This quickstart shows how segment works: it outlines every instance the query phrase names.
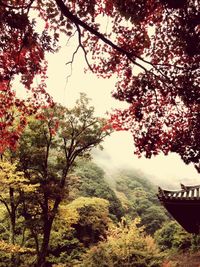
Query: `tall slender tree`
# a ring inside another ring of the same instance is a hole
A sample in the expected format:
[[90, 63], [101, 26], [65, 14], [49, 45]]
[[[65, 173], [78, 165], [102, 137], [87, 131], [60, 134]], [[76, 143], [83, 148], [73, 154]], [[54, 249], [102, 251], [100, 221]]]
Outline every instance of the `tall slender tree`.
[[109, 131], [101, 131], [105, 124], [105, 120], [94, 116], [94, 108], [89, 106], [87, 98], [83, 94], [74, 108], [68, 109], [61, 106], [56, 106], [52, 109], [48, 109], [42, 110], [37, 119], [30, 122], [27, 127], [24, 133], [21, 137], [18, 150], [15, 152], [20, 162], [18, 168], [22, 171], [32, 184], [39, 184], [38, 188], [28, 199], [24, 198], [25, 211], [24, 215], [25, 219], [29, 218], [29, 224], [38, 229], [39, 238], [35, 236], [38, 258], [35, 266], [40, 267], [45, 266], [52, 226], [60, 204], [62, 200], [68, 196], [69, 184], [69, 173], [78, 157], [86, 157], [90, 155], [90, 150], [100, 144]]

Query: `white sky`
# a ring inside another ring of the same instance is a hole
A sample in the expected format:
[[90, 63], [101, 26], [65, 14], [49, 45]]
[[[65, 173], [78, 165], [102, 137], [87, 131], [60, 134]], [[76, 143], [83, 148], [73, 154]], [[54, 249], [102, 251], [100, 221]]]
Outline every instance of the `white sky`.
[[[74, 71], [66, 84], [66, 78], [69, 73], [70, 68], [64, 64], [71, 58], [71, 52], [76, 46], [72, 43], [66, 46], [64, 40], [63, 47], [60, 52], [50, 56], [48, 56], [49, 65], [48, 76], [48, 91], [53, 96], [55, 101], [57, 101], [64, 105], [72, 106], [79, 96], [80, 92], [85, 92], [88, 97], [92, 99], [91, 104], [95, 106], [95, 111], [98, 116], [104, 116], [107, 110], [111, 112], [112, 108], [127, 106], [126, 105], [115, 100], [111, 97], [111, 92], [114, 88], [115, 84], [115, 78], [107, 79], [103, 79], [97, 78], [94, 74], [90, 73], [84, 74], [84, 67], [86, 64], [83, 58], [83, 53], [79, 52], [76, 56], [72, 67]], [[140, 158], [139, 160], [133, 153], [133, 144], [131, 135], [126, 132], [116, 132], [109, 137], [107, 137], [103, 145], [104, 147], [104, 151], [94, 151], [94, 160], [102, 167], [115, 170], [117, 168], [130, 167], [134, 169], [140, 170], [156, 184], [165, 187], [179, 189], [180, 182], [187, 185], [200, 183], [200, 177], [192, 165], [186, 166], [176, 154], [172, 154], [168, 156], [159, 155], [151, 159]]]

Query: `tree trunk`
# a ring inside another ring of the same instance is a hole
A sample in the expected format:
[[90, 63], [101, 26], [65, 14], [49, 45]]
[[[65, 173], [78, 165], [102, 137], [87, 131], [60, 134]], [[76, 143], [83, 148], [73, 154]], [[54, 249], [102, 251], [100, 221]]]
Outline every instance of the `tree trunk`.
[[44, 224], [43, 233], [43, 239], [41, 247], [39, 253], [36, 267], [45, 267], [46, 263], [46, 257], [48, 253], [49, 242], [50, 238], [52, 224], [53, 222], [53, 217], [51, 220], [47, 220]]
[[[16, 208], [14, 200], [14, 189], [10, 187], [9, 191], [10, 197], [10, 208], [11, 206], [10, 215], [10, 225], [9, 242], [10, 244], [15, 245], [15, 232], [16, 216]], [[10, 266], [12, 267], [16, 267], [16, 254], [12, 252], [11, 251], [10, 258]]]
[[[45, 267], [46, 265], [46, 259], [48, 252], [49, 243], [52, 226], [54, 220], [58, 210], [59, 205], [61, 201], [61, 197], [58, 195], [55, 200], [52, 210], [50, 211], [48, 206], [48, 197], [45, 192], [44, 194], [44, 198], [43, 211], [44, 219], [43, 234], [43, 238], [42, 245], [41, 245], [37, 261], [37, 263], [36, 267]], [[62, 190], [63, 188], [65, 179], [63, 179], [63, 183], [60, 187]], [[65, 176], [66, 178], [66, 173]]]
[[10, 187], [9, 189], [10, 199], [10, 215], [9, 213], [10, 217], [10, 230], [9, 243], [14, 245], [15, 243], [15, 232], [16, 216], [16, 208], [14, 198], [14, 189]]
[[10, 225], [9, 236], [9, 243], [13, 245], [15, 244], [15, 219], [14, 221], [11, 217], [10, 221]]
[[[15, 221], [11, 220], [13, 219], [11, 217], [10, 228], [9, 239], [9, 243], [13, 245], [15, 244]], [[16, 257], [14, 256], [16, 256], [15, 253], [11, 252], [10, 255], [10, 267], [16, 267], [15, 260]]]

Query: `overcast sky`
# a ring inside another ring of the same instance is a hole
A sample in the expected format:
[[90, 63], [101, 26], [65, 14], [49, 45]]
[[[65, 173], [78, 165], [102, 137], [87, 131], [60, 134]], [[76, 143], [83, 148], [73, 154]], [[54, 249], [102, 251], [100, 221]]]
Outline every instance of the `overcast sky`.
[[[76, 47], [76, 42], [74, 41], [66, 46], [66, 42], [64, 38], [62, 45], [63, 47], [60, 52], [48, 57], [49, 64], [48, 75], [48, 90], [55, 100], [66, 106], [73, 106], [74, 103], [79, 96], [80, 92], [85, 92], [90, 99], [91, 97], [91, 104], [95, 106], [96, 115], [101, 116], [105, 116], [106, 111], [110, 112], [113, 108], [124, 107], [127, 105], [115, 100], [111, 96], [111, 92], [114, 88], [116, 82], [115, 78], [107, 79], [100, 79], [90, 72], [85, 74], [84, 71], [85, 62], [83, 58], [83, 53], [79, 52], [76, 56], [72, 67], [73, 69], [72, 76], [67, 80], [66, 78], [70, 72], [70, 67], [65, 64], [70, 59], [71, 53]], [[131, 135], [126, 132], [117, 132], [108, 137], [107, 137], [103, 145], [104, 151], [94, 150], [94, 160], [101, 166], [110, 170], [114, 170], [118, 168], [129, 167], [137, 170], [139, 169], [157, 185], [170, 188], [179, 188], [179, 184], [182, 183], [187, 185], [200, 183], [200, 177], [192, 165], [186, 166], [176, 154], [171, 154], [167, 156], [160, 155], [150, 159], [143, 158], [139, 159], [133, 154], [133, 144]]]

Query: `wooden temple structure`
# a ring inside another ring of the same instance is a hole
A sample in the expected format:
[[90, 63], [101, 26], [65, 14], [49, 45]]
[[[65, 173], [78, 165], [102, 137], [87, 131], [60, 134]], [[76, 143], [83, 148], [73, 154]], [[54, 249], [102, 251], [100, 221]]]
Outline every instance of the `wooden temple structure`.
[[196, 186], [186, 186], [182, 184], [181, 185], [181, 189], [176, 191], [164, 190], [160, 188], [158, 190], [158, 198], [167, 210], [174, 218], [187, 232], [191, 233], [200, 234], [200, 185]]

